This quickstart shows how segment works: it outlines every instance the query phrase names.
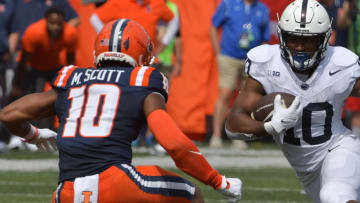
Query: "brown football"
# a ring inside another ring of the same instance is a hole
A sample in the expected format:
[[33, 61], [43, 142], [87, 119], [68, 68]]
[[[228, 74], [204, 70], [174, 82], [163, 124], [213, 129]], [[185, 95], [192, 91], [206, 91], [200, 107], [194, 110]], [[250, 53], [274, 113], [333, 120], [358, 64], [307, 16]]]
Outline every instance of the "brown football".
[[273, 106], [275, 95], [280, 94], [282, 100], [286, 107], [290, 106], [295, 97], [295, 96], [292, 95], [287, 93], [281, 92], [275, 92], [264, 96], [257, 101], [251, 114], [251, 116], [254, 120], [267, 122], [271, 120], [273, 112], [273, 110], [274, 104]]

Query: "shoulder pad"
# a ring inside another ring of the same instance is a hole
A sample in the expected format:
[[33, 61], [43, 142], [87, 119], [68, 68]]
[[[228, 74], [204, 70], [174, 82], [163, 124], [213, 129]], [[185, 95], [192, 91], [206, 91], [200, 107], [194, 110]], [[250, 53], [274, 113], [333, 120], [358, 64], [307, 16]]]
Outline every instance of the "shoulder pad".
[[167, 98], [168, 90], [168, 79], [159, 71], [155, 68], [147, 66], [140, 66], [142, 67], [137, 67], [132, 70], [130, 78], [130, 86], [140, 86], [159, 92], [166, 98]]
[[156, 70], [152, 72], [149, 81], [149, 88], [155, 90], [163, 95], [166, 101], [167, 101], [168, 93], [168, 80], [166, 76], [162, 73], [156, 69]]
[[67, 84], [68, 80], [73, 72], [73, 71], [77, 69], [79, 67], [72, 65], [68, 65], [70, 66], [65, 66], [59, 71], [57, 73], [54, 78], [53, 83], [52, 81], [52, 86], [59, 88], [64, 88]]
[[356, 54], [349, 50], [343, 47], [333, 47], [333, 55], [331, 56], [331, 60], [336, 66], [345, 67], [352, 65], [356, 63], [357, 63], [359, 57]]
[[148, 87], [149, 85], [150, 78], [152, 74], [152, 72], [156, 70], [157, 69], [152, 67], [146, 66], [138, 66], [140, 67], [136, 67], [131, 71], [130, 82], [130, 86], [139, 86]]
[[269, 61], [272, 57], [275, 52], [274, 52], [273, 48], [278, 46], [276, 45], [271, 45], [265, 44], [256, 47], [250, 50], [247, 54], [247, 56], [251, 61], [259, 63], [263, 63]]

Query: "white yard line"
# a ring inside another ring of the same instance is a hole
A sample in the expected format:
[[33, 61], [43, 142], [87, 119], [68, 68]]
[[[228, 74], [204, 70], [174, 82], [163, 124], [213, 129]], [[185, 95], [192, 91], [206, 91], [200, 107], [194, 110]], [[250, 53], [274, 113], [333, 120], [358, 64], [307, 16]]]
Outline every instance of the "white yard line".
[[0, 185], [5, 185], [18, 186], [22, 185], [21, 186], [27, 185], [25, 186], [54, 186], [54, 182], [53, 184], [49, 183], [39, 182], [33, 182], [35, 181], [25, 183], [21, 181], [0, 181]]
[[[223, 149], [218, 149], [200, 148], [200, 150], [214, 168], [260, 168], [264, 167], [287, 168], [291, 168], [288, 162], [279, 150], [238, 150], [222, 148]], [[32, 159], [30, 160], [0, 159], [0, 171], [58, 171], [58, 159]], [[133, 159], [133, 165], [137, 166], [140, 165], [158, 165], [162, 167], [172, 168], [176, 167], [172, 159], [168, 155], [160, 156], [137, 156], [135, 155]]]
[[36, 198], [37, 197], [41, 198], [46, 197], [52, 197], [52, 194], [42, 194], [26, 193], [12, 193], [8, 192], [6, 193], [0, 193], [0, 196], [11, 196], [20, 197], [18, 196], [25, 197], [32, 197]]
[[[265, 167], [286, 168], [290, 168], [290, 165], [284, 157], [244, 157], [240, 156], [236, 157], [214, 156], [204, 155], [207, 159], [214, 168], [260, 168]], [[0, 171], [51, 171], [53, 170], [58, 171], [58, 159], [50, 159], [28, 160], [16, 160], [0, 159]], [[162, 167], [172, 168], [176, 167], [173, 161], [170, 157], [166, 156], [160, 157], [153, 156], [149, 157], [133, 157], [133, 165], [137, 166], [140, 165], [158, 165]]]

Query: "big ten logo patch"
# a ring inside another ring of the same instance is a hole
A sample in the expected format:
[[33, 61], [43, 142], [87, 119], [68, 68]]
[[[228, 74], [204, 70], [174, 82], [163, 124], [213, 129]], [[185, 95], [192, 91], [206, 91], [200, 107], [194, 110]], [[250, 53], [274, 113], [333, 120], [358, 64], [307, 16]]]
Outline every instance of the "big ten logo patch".
[[279, 77], [280, 77], [280, 72], [279, 71], [269, 70], [268, 69], [268, 74], [267, 72], [268, 76]]
[[83, 199], [82, 203], [91, 203], [90, 198], [92, 194], [92, 192], [90, 191], [83, 191], [82, 194], [82, 199]]

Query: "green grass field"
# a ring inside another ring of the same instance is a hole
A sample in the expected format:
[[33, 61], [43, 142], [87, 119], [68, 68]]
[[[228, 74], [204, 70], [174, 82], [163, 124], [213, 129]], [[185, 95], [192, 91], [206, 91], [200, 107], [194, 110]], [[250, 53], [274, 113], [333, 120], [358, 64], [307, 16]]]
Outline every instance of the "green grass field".
[[[241, 177], [244, 183], [243, 194], [242, 202], [311, 202], [303, 193], [300, 185], [291, 169], [250, 169], [241, 171], [238, 169], [220, 169], [221, 172], [229, 177], [233, 177], [236, 176]], [[50, 202], [52, 192], [56, 189], [57, 176], [57, 172], [29, 172], [25, 173], [21, 172], [0, 172], [0, 203], [35, 203]], [[205, 186], [197, 181], [186, 176], [201, 187], [206, 202], [224, 202], [221, 195], [214, 191], [211, 187]], [[177, 170], [172, 170], [174, 171], [183, 174]]]
[[[312, 202], [304, 193], [299, 182], [296, 178], [294, 172], [290, 169], [265, 168], [255, 169], [217, 168], [223, 174], [228, 177], [240, 177], [244, 183], [243, 192], [243, 198], [241, 202], [256, 202], [260, 203], [267, 202], [271, 203], [284, 202]], [[48, 171], [46, 172], [0, 172], [0, 203], [47, 203], [51, 201], [52, 192], [57, 188], [57, 172]], [[205, 202], [225, 202], [221, 195], [216, 192], [210, 187], [204, 185], [188, 176], [176, 169], [168, 169], [186, 177], [201, 187]], [[56, 158], [56, 154], [35, 153], [11, 152], [11, 153], [0, 155], [0, 159], [29, 159]]]

